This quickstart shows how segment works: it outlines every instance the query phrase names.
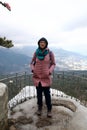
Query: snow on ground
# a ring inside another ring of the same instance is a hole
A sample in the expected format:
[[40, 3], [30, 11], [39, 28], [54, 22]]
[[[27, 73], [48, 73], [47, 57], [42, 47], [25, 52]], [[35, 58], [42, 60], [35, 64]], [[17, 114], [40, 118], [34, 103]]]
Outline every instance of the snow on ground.
[[[12, 108], [18, 104], [26, 100], [31, 99], [31, 98], [36, 97], [36, 88], [33, 86], [27, 86], [25, 87], [13, 98], [8, 102], [8, 106], [11, 108]], [[71, 97], [67, 95], [61, 91], [59, 91], [55, 89], [52, 89], [51, 87], [50, 92], [51, 92], [51, 96], [65, 97], [70, 98], [71, 98]], [[75, 101], [76, 99], [73, 97], [73, 98]], [[78, 102], [80, 102], [79, 99]]]
[[[9, 109], [9, 116], [8, 114], [9, 119], [14, 119], [16, 123], [14, 123], [17, 129], [24, 130], [66, 130], [64, 129], [71, 130], [87, 130], [87, 108], [81, 105], [79, 100], [78, 103], [74, 98], [72, 99], [67, 95], [61, 92], [54, 89], [51, 89], [52, 101], [53, 102], [54, 102], [52, 111], [53, 115], [51, 119], [48, 119], [46, 115], [47, 114], [47, 110], [45, 105], [44, 104], [43, 109], [42, 116], [40, 117], [39, 118], [36, 114], [37, 107], [36, 92], [35, 87], [31, 86], [26, 86], [26, 87], [22, 89], [20, 93], [14, 97], [10, 102], [9, 100], [9, 105], [16, 105], [11, 112]], [[59, 105], [58, 104], [57, 106], [58, 100], [60, 104], [63, 100], [66, 104], [68, 101], [68, 105], [71, 106], [71, 105], [76, 106], [76, 110], [74, 112], [67, 108], [63, 106]], [[23, 102], [19, 104], [16, 104], [22, 101], [21, 100], [25, 102]], [[27, 98], [26, 102], [25, 99], [25, 98]], [[21, 98], [22, 96], [22, 100]], [[45, 104], [45, 102], [43, 103]], [[55, 104], [57, 105], [54, 105]]]

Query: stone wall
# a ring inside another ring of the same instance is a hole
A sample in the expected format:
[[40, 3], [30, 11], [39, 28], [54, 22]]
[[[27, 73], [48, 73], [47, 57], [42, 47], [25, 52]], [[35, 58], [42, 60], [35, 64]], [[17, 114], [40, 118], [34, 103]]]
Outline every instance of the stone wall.
[[8, 90], [6, 85], [2, 83], [0, 83], [0, 130], [8, 130], [8, 110], [7, 106], [8, 100]]

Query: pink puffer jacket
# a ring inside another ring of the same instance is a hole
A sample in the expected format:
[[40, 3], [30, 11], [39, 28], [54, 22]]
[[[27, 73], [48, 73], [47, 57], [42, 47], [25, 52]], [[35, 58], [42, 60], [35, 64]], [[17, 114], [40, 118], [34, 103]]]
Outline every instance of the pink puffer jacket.
[[[33, 81], [35, 86], [38, 86], [38, 83], [41, 82], [42, 86], [43, 87], [47, 87], [51, 85], [52, 83], [52, 77], [51, 79], [52, 76], [51, 75], [54, 69], [56, 64], [55, 65], [55, 61], [54, 54], [51, 52], [50, 52], [45, 56], [44, 60], [40, 60], [37, 58], [36, 58], [35, 54], [36, 56], [35, 52], [33, 57], [32, 60], [31, 64], [30, 67], [31, 65], [31, 70], [33, 73]], [[33, 64], [35, 61], [35, 65]]]

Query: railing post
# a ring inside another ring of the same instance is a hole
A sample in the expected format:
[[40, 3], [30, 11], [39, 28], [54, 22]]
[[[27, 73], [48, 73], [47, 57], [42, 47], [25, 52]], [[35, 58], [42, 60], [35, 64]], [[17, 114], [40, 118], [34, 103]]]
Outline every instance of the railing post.
[[18, 74], [16, 72], [16, 87], [17, 85], [17, 76]]
[[27, 82], [26, 77], [26, 73], [25, 71], [24, 78], [24, 86], [26, 86], [26, 80]]

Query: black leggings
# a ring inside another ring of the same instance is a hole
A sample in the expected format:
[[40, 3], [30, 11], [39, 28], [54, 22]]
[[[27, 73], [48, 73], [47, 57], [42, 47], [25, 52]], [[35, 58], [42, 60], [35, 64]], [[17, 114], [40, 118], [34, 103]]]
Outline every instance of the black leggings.
[[42, 108], [43, 103], [42, 98], [42, 92], [44, 92], [45, 99], [48, 111], [51, 111], [52, 107], [51, 101], [50, 88], [51, 87], [42, 87], [41, 83], [40, 82], [36, 88], [37, 92], [37, 103], [39, 108]]

